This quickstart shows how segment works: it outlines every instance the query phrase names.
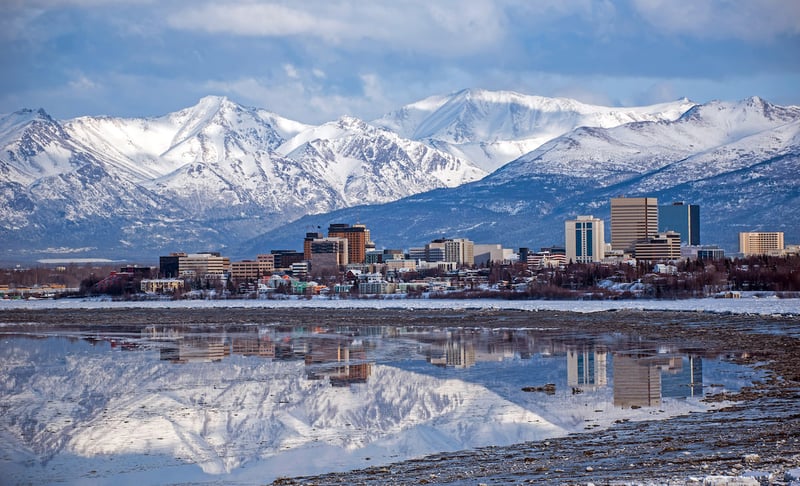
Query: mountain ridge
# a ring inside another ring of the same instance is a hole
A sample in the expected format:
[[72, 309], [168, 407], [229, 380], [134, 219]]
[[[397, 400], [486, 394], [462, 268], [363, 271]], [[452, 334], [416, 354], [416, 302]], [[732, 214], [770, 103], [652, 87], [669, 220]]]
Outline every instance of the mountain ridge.
[[[700, 105], [686, 100], [619, 112], [643, 112], [648, 117], [608, 127], [576, 126], [488, 174], [472, 161], [470, 149], [494, 154], [490, 141], [455, 146], [441, 140], [411, 140], [383, 126], [346, 116], [319, 126], [304, 125], [259, 108], [245, 107], [222, 97], [210, 96], [183, 110], [152, 118], [79, 117], [59, 123], [42, 110], [24, 110], [0, 116], [0, 237], [4, 260], [32, 260], [62, 254], [149, 258], [171, 251], [221, 250], [242, 258], [274, 248], [297, 248], [307, 228], [335, 222], [360, 222], [370, 225], [376, 242], [382, 235], [389, 246], [423, 245], [429, 237], [462, 236], [512, 247], [553, 244], [563, 240], [562, 219], [579, 214], [607, 215], [610, 194], [657, 195], [664, 204], [679, 199], [702, 205], [704, 242], [734, 245], [722, 224], [787, 231], [787, 241], [800, 240], [798, 218], [783, 208], [800, 202], [797, 178], [800, 149], [800, 107], [774, 105], [756, 96], [737, 102], [714, 101]], [[485, 132], [486, 140], [499, 140], [509, 134], [509, 127], [529, 126], [531, 113], [509, 108], [518, 104], [489, 109], [452, 110], [450, 120], [438, 119], [440, 127], [462, 127], [462, 134]], [[407, 129], [424, 119], [408, 110], [432, 113], [451, 103], [451, 107], [479, 106], [466, 101], [516, 99], [507, 92], [468, 90], [459, 94], [426, 98], [386, 115], [382, 120], [399, 120], [394, 114], [407, 111]], [[736, 220], [736, 208], [758, 208]], [[501, 113], [500, 119], [482, 120], [480, 113]], [[544, 98], [515, 94], [536, 105]]]
[[551, 98], [523, 94], [511, 91], [492, 91], [477, 89], [466, 89], [444, 96], [433, 97], [408, 105], [373, 121], [375, 125], [386, 127], [407, 138], [424, 142], [455, 155], [470, 158], [480, 167], [490, 172], [555, 138], [579, 127], [600, 127], [607, 128], [637, 121], [673, 121], [697, 104], [685, 98], [671, 102], [639, 107], [605, 107], [587, 104], [566, 98]]
[[[481, 180], [452, 189], [443, 189], [403, 199], [380, 207], [340, 210], [329, 215], [306, 216], [298, 223], [325, 227], [329, 222], [351, 220], [357, 215], [363, 224], [372, 225], [376, 242], [381, 235], [375, 227], [402, 227], [408, 231], [393, 230], [385, 238], [401, 247], [444, 236], [471, 238], [479, 242], [501, 243], [508, 247], [563, 244], [563, 220], [587, 213], [609, 220], [609, 198], [621, 195], [658, 197], [660, 204], [683, 201], [701, 206], [701, 243], [719, 244], [729, 252], [738, 250], [738, 231], [785, 231], [787, 242], [800, 241], [800, 219], [791, 208], [800, 207], [800, 183], [795, 175], [800, 173], [800, 108], [778, 107], [755, 97], [736, 102], [712, 102], [692, 108], [690, 113], [673, 121], [635, 122], [611, 128], [580, 127], [511, 162]], [[279, 240], [279, 235], [296, 233], [290, 225], [251, 241], [245, 249]], [[458, 215], [447, 219], [447, 225], [437, 219], [436, 214]]]

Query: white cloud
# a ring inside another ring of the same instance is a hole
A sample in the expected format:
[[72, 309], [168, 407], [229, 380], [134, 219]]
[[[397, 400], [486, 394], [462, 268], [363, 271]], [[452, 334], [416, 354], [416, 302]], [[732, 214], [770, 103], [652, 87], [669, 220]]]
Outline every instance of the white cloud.
[[85, 94], [90, 91], [96, 90], [99, 86], [97, 83], [90, 79], [85, 75], [81, 73], [78, 73], [75, 78], [68, 82], [68, 85], [70, 89], [81, 94]]
[[196, 6], [188, 6], [169, 16], [168, 21], [173, 27], [190, 30], [199, 30], [212, 33], [224, 33], [247, 36], [280, 36], [306, 34], [316, 31], [323, 35], [335, 34], [345, 27], [337, 22], [296, 9], [276, 4], [265, 4], [249, 2], [234, 4], [212, 3]]
[[380, 101], [384, 99], [384, 97], [379, 77], [374, 74], [365, 74], [360, 76], [363, 86], [364, 95], [370, 102]]
[[633, 0], [634, 7], [645, 20], [658, 29], [669, 34], [684, 34], [703, 39], [738, 39], [748, 41], [769, 41], [779, 36], [800, 34], [800, 2], [793, 0], [696, 0], [688, 2], [677, 2], [673, 0]]
[[293, 79], [297, 79], [299, 75], [297, 69], [291, 64], [288, 63], [283, 65], [283, 68], [285, 72], [288, 77]]
[[93, 7], [109, 5], [111, 6], [126, 5], [138, 5], [159, 3], [157, 0], [4, 0], [4, 7], [10, 9], [29, 9], [33, 8], [40, 9], [52, 9], [66, 7]]
[[220, 34], [263, 37], [302, 36], [307, 39], [319, 39], [336, 45], [351, 44], [364, 47], [376, 42], [386, 48], [398, 50], [422, 50], [433, 53], [469, 53], [497, 45], [504, 37], [507, 20], [504, 7], [507, 2], [480, 0], [465, 2], [450, 0], [432, 2], [421, 0], [398, 2], [385, 0], [368, 2], [311, 0], [303, 2], [261, 3], [242, 1], [230, 4], [207, 3], [183, 7], [169, 15], [167, 23], [174, 28]]
[[225, 81], [208, 81], [202, 86], [204, 91], [228, 95], [235, 101], [244, 104], [263, 108], [305, 123], [322, 123], [337, 119], [343, 115], [349, 115], [363, 118], [368, 120], [395, 108], [397, 104], [396, 100], [387, 99], [382, 91], [380, 78], [373, 74], [366, 74], [361, 76], [363, 91], [347, 95], [329, 92], [314, 76], [305, 76], [301, 71], [297, 79], [270, 80], [247, 77]]

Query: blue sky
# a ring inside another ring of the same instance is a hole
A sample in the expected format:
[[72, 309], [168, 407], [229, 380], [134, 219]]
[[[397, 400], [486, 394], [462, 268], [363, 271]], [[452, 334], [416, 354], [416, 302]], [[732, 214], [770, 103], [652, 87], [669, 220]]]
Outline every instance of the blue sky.
[[529, 94], [569, 97], [597, 105], [630, 106], [673, 100], [684, 96], [701, 103], [714, 99], [735, 100], [757, 95], [775, 103], [800, 105], [800, 1], [794, 0], [498, 0], [320, 1], [90, 0], [4, 0], [0, 6], [0, 113], [41, 107], [59, 119], [85, 115], [156, 116], [190, 106], [206, 95], [224, 95], [241, 104], [264, 108], [305, 123], [322, 123], [346, 114], [368, 120], [413, 101], [466, 88], [506, 89]]

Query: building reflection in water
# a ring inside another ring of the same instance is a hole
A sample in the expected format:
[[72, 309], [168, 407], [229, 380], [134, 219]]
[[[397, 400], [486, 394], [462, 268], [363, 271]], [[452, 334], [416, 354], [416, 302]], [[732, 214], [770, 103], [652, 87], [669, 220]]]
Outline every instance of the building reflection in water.
[[476, 358], [475, 347], [471, 338], [467, 336], [459, 335], [449, 335], [447, 341], [434, 343], [428, 350], [427, 361], [433, 365], [443, 367], [466, 368], [473, 366], [476, 362]]
[[607, 373], [607, 361], [608, 353], [605, 348], [600, 349], [593, 347], [579, 347], [569, 346], [567, 350], [567, 384], [575, 390], [583, 391], [596, 389], [607, 386], [608, 382]]
[[263, 336], [256, 333], [252, 333], [249, 335], [240, 335], [231, 337], [231, 352], [236, 355], [253, 356], [264, 358], [275, 358], [276, 354], [276, 345], [274, 341], [267, 336]]
[[177, 363], [200, 362], [209, 362], [220, 361], [225, 357], [229, 355], [229, 349], [221, 339], [217, 339], [201, 337], [191, 337], [167, 342], [160, 348], [160, 359]]
[[328, 339], [324, 340], [318, 340], [311, 344], [309, 351], [305, 356], [306, 372], [308, 378], [314, 380], [325, 378], [334, 386], [347, 386], [357, 383], [366, 383], [371, 373], [373, 363], [367, 362], [367, 354], [363, 344], [354, 340], [336, 339]]
[[[332, 328], [278, 326], [274, 327], [233, 329], [219, 328], [204, 331], [190, 328], [147, 328], [141, 336], [159, 345], [161, 359], [177, 363], [219, 361], [231, 355], [236, 355], [283, 361], [304, 361], [306, 378], [313, 380], [327, 379], [334, 387], [368, 382], [375, 359], [371, 350], [383, 340], [403, 340], [416, 343], [416, 349], [432, 366], [461, 369], [472, 368], [476, 363], [520, 359], [527, 360], [536, 355], [546, 359], [566, 356], [567, 385], [573, 394], [606, 388], [613, 375], [613, 401], [615, 406], [629, 408], [659, 406], [663, 398], [683, 398], [702, 396], [703, 367], [701, 357], [652, 344], [642, 347], [642, 343], [621, 341], [598, 344], [590, 338], [575, 338], [533, 331], [383, 327], [377, 326], [361, 328], [344, 326]], [[613, 373], [609, 374], [609, 358], [613, 364]]]
[[702, 359], [697, 356], [682, 356], [678, 354], [660, 354], [655, 352], [637, 351], [613, 353], [614, 399], [614, 405], [625, 408], [655, 406], [661, 405], [661, 398], [683, 398], [702, 396]]
[[639, 355], [635, 353], [614, 353], [613, 357], [614, 405], [623, 408], [654, 406], [661, 404], [660, 379], [660, 373], [656, 365], [651, 361], [647, 355]]
[[678, 357], [678, 361], [674, 361], [675, 366], [666, 370], [662, 370], [662, 397], [681, 398], [687, 398], [703, 395], [703, 376], [702, 359], [698, 356], [690, 355], [688, 356]]

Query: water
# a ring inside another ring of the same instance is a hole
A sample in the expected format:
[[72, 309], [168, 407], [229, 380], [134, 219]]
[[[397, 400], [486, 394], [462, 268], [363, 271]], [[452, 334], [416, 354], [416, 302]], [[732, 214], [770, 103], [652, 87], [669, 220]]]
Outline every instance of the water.
[[357, 327], [289, 327], [266, 323], [257, 325], [152, 326], [111, 333], [105, 328], [81, 327], [77, 330], [40, 329], [30, 334], [0, 334], [0, 423], [3, 442], [0, 466], [12, 482], [131, 483], [197, 482], [264, 483], [279, 477], [319, 473], [388, 463], [432, 453], [540, 440], [609, 426], [618, 421], [654, 419], [707, 410], [715, 405], [702, 402], [703, 396], [737, 390], [759, 377], [751, 370], [733, 365], [697, 343], [688, 347], [618, 335], [581, 335], [546, 329], [429, 328], [393, 326]]

